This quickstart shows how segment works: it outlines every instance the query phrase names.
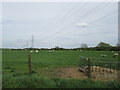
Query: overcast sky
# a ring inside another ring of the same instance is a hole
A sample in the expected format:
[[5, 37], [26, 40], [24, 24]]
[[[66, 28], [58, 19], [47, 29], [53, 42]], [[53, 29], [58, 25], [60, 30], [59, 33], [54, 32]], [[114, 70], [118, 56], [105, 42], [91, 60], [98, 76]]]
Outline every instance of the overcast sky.
[[1, 20], [0, 27], [2, 24], [3, 28], [3, 33], [2, 31], [3, 39], [3, 48], [16, 48], [27, 47], [27, 41], [29, 47], [31, 46], [31, 42], [32, 34], [34, 37], [34, 47], [50, 48], [53, 47], [58, 46], [66, 48], [70, 48], [79, 47], [82, 43], [86, 43], [89, 46], [95, 46], [100, 42], [106, 42], [112, 45], [116, 45], [118, 41], [118, 3], [116, 2], [64, 2], [35, 2], [37, 3], [29, 2], [23, 2], [17, 3], [13, 2], [9, 3], [7, 2], [2, 4], [2, 16], [3, 16]]

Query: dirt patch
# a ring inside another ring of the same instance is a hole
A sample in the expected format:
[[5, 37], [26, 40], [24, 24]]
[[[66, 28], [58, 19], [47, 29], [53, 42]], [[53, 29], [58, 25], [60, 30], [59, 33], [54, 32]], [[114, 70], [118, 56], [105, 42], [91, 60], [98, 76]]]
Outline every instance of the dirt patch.
[[87, 76], [85, 75], [86, 74], [78, 71], [78, 67], [63, 67], [65, 68], [60, 68], [55, 70], [56, 74], [58, 77], [69, 78], [87, 78]]
[[[55, 77], [70, 78], [75, 78], [79, 79], [88, 78], [85, 73], [81, 72], [77, 69], [79, 69], [79, 67], [60, 67], [62, 68], [58, 68], [54, 69], [56, 68], [52, 69], [50, 68], [44, 69], [46, 68], [39, 70], [44, 72], [41, 72], [42, 75], [50, 77]], [[100, 72], [102, 73], [98, 72], [97, 73], [98, 69], [96, 72], [93, 72], [92, 79], [95, 80], [106, 81], [111, 80], [115, 80], [119, 79], [117, 78], [117, 74], [111, 73], [108, 74], [104, 73]]]
[[[69, 78], [80, 78], [78, 79], [83, 78], [87, 78], [87, 75], [85, 73], [81, 72], [78, 70], [80, 68], [76, 67], [62, 67], [64, 68], [60, 68], [55, 70], [56, 74], [58, 77]], [[95, 80], [107, 81], [110, 80], [117, 80], [118, 78], [117, 74], [115, 73], [107, 73], [109, 72], [105, 73], [106, 72], [102, 73], [104, 72], [99, 72], [97, 69], [97, 71], [92, 73], [92, 79]]]

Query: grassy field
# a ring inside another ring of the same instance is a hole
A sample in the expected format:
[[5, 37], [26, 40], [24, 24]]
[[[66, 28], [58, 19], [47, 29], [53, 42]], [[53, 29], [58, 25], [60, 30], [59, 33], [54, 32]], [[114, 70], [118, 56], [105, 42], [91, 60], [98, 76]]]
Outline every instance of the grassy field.
[[[80, 57], [82, 56], [86, 57], [90, 57], [95, 61], [105, 60], [108, 61], [118, 61], [118, 57], [114, 58], [113, 55], [116, 52], [106, 51], [78, 51], [70, 50], [56, 51], [50, 52], [47, 50], [41, 50], [37, 53], [31, 53], [32, 59], [33, 76], [26, 75], [28, 74], [28, 55], [29, 51], [11, 50], [3, 50], [2, 60], [3, 72], [3, 85], [4, 89], [6, 87], [19, 87], [23, 88], [32, 87], [38, 87], [45, 88], [45, 86], [48, 87], [59, 87], [61, 86], [58, 83], [62, 82], [63, 86], [60, 87], [62, 87], [83, 87], [100, 87], [103, 83], [99, 81], [92, 81], [87, 79], [83, 80], [79, 79], [70, 79], [60, 78], [56, 76], [56, 72], [54, 72], [55, 69], [65, 67], [78, 67], [81, 61], [80, 62]], [[107, 85], [114, 83], [118, 86], [114, 86], [114, 84], [111, 87], [118, 87], [119, 85], [120, 84], [115, 81], [110, 81], [112, 82], [106, 82], [103, 87], [107, 87]], [[24, 86], [22, 82], [26, 81], [24, 80], [28, 80], [25, 85], [27, 86]], [[101, 53], [102, 54], [108, 55], [105, 57], [101, 57]], [[91, 84], [90, 86], [91, 82], [95, 83], [92, 86]], [[83, 83], [81, 82], [85, 82], [85, 86]], [[41, 82], [41, 86], [40, 84]], [[17, 83], [18, 82], [20, 83]]]
[[73, 79], [69, 78], [71, 79], [61, 78], [54, 78], [42, 77], [35, 75], [30, 76], [26, 75], [23, 75], [15, 77], [11, 75], [6, 75], [4, 76], [3, 77], [3, 88], [7, 88], [5, 87], [10, 88], [119, 88], [120, 86], [120, 82], [116, 81], [108, 81], [104, 82], [100, 81], [94, 81], [90, 79]]

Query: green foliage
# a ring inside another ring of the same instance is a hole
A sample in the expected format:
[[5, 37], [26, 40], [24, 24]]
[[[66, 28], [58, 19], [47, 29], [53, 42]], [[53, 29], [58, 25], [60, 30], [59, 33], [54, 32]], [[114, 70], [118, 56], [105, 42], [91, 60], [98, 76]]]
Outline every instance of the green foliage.
[[112, 81], [107, 82], [109, 81], [107, 81], [106, 86], [109, 88], [120, 88], [120, 82], [114, 80]]
[[5, 75], [3, 78], [3, 88], [119, 88], [120, 84], [120, 82], [115, 81], [103, 82], [99, 81], [95, 81], [88, 79], [72, 79], [56, 78], [52, 78], [42, 77], [35, 75], [30, 76], [28, 75], [24, 75], [16, 77], [14, 77], [10, 75]]
[[100, 42], [96, 48], [97, 50], [104, 51], [111, 51], [109, 50], [113, 47], [107, 43], [101, 42]]

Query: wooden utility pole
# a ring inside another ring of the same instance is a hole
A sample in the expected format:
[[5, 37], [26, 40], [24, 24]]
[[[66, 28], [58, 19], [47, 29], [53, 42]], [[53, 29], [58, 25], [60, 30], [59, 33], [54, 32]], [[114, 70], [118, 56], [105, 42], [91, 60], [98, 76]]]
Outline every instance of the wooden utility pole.
[[31, 59], [31, 54], [28, 54], [28, 62], [29, 74], [30, 76], [32, 74], [32, 70]]

